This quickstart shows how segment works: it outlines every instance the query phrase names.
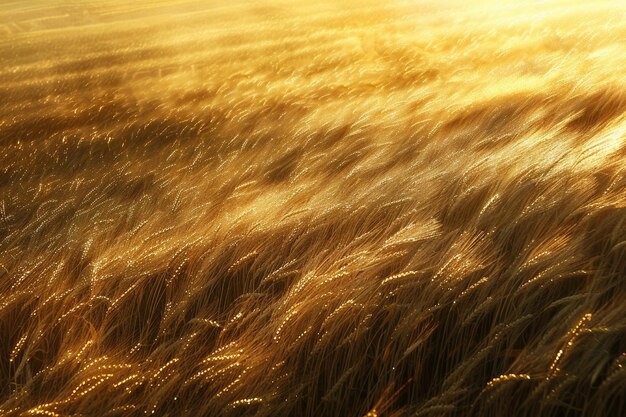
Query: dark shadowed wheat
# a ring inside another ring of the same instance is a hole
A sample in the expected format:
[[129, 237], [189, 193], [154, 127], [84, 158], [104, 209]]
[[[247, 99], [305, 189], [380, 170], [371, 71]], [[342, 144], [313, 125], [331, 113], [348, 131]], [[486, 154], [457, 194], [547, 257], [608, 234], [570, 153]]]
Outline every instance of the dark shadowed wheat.
[[122, 0], [62, 1], [2, 1], [0, 13], [0, 415], [5, 416], [391, 416], [626, 416], [626, 4], [622, 2], [372, 1], [278, 1]]

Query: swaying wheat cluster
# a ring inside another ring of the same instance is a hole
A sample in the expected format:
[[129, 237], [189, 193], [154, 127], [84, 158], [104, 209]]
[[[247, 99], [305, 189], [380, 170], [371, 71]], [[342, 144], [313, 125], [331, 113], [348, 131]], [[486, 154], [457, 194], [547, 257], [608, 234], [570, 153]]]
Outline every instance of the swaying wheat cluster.
[[626, 4], [620, 1], [370, 1], [31, 0], [2, 2], [0, 9], [0, 416], [318, 416], [359, 417], [442, 416], [626, 416]]

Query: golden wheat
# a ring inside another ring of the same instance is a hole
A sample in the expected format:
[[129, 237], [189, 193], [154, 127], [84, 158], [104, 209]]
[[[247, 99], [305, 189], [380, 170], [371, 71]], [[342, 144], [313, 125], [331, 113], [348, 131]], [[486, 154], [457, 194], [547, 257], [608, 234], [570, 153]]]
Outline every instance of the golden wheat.
[[321, 1], [90, 0], [85, 2], [30, 0], [2, 2], [0, 13], [0, 416], [377, 416], [626, 416], [626, 9], [622, 1]]

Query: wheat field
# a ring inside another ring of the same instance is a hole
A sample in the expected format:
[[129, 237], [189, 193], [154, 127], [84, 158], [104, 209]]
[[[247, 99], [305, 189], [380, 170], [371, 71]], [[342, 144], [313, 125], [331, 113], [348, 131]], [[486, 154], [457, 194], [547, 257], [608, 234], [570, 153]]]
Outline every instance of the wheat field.
[[6, 0], [0, 4], [0, 416], [297, 416], [380, 417], [420, 416], [626, 416], [626, 3], [619, 1], [382, 1]]

